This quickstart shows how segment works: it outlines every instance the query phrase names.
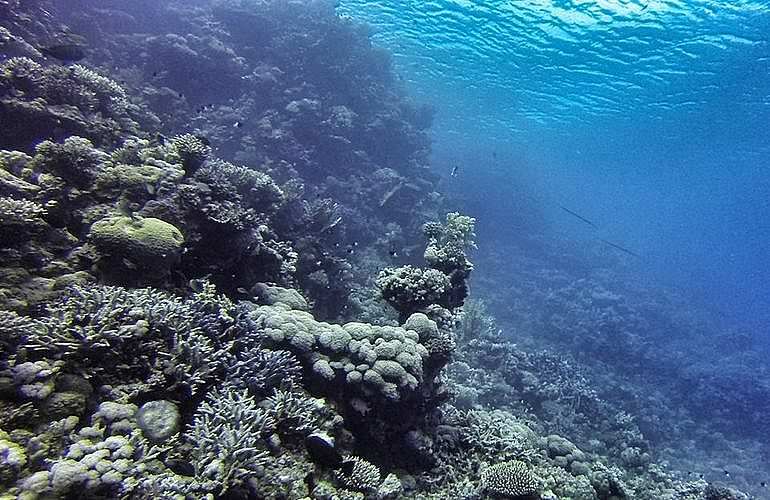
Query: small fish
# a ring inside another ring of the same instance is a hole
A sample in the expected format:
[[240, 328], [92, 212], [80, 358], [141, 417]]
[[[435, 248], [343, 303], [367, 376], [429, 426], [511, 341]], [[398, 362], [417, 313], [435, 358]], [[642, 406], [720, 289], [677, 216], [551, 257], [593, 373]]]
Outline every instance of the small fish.
[[188, 281], [188, 285], [193, 291], [197, 293], [201, 293], [205, 289], [205, 285], [208, 281], [208, 280], [211, 275], [212, 274], [208, 274], [203, 277], [195, 279], [191, 279]]
[[192, 463], [185, 460], [179, 459], [166, 459], [164, 462], [167, 467], [178, 475], [183, 476], [191, 477], [195, 475], [195, 469]]
[[61, 43], [39, 48], [40, 52], [47, 56], [49, 56], [64, 62], [75, 62], [81, 60], [86, 57], [85, 46], [77, 43]]
[[394, 249], [392, 250], [390, 250], [389, 255], [393, 258], [397, 258], [398, 256], [398, 252]]
[[159, 133], [156, 134], [156, 139], [160, 146], [161, 145], [165, 145], [167, 139], [163, 134]]
[[137, 269], [137, 265], [133, 262], [127, 258], [123, 258], [122, 261], [123, 265], [128, 269], [135, 270]]
[[763, 481], [761, 481], [760, 484], [760, 486], [764, 488], [765, 487], [767, 487], [767, 482]]
[[118, 201], [116, 205], [116, 211], [121, 215], [125, 217], [129, 217], [134, 218], [134, 212], [132, 209], [132, 205], [130, 201], [125, 197], [121, 197]]
[[244, 295], [248, 295], [249, 293], [249, 291], [242, 287], [239, 287], [235, 290], [239, 293]]
[[178, 94], [179, 99], [180, 98], [184, 98], [184, 94], [180, 92]]
[[451, 177], [455, 177], [458, 175], [459, 171], [459, 165], [455, 165], [452, 169], [450, 175]]
[[158, 73], [159, 72], [155, 71], [152, 73], [152, 77], [155, 78], [158, 76]]
[[729, 471], [725, 470], [723, 471], [725, 476], [728, 477], [730, 477], [730, 475]]
[[338, 225], [342, 220], [342, 216], [338, 216], [335, 220], [328, 224], [323, 227], [319, 232], [319, 233], [323, 233], [332, 229]]
[[239, 121], [237, 121], [232, 125], [236, 128], [241, 128], [243, 124]]
[[156, 189], [155, 185], [148, 183], [146, 183], [145, 186], [147, 192], [151, 195], [155, 195], [156, 191]]
[[564, 211], [591, 226], [592, 227], [599, 229], [598, 228], [593, 222], [573, 211], [566, 208], [566, 207], [559, 205], [560, 208]]
[[339, 452], [335, 449], [334, 439], [323, 433], [317, 432], [305, 437], [305, 445], [312, 461], [331, 469], [338, 469], [343, 463], [343, 458]]

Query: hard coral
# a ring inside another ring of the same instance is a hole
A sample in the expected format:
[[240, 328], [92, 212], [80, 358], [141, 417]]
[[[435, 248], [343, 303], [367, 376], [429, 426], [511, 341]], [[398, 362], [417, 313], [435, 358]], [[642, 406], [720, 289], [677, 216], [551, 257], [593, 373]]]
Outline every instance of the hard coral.
[[352, 457], [344, 462], [341, 470], [337, 473], [337, 477], [346, 488], [355, 491], [367, 493], [373, 492], [379, 486], [381, 479], [381, 474], [378, 467], [359, 457]]
[[513, 461], [496, 464], [488, 468], [482, 473], [481, 482], [481, 488], [498, 498], [513, 499], [523, 499], [530, 498], [538, 492], [539, 486], [537, 478], [533, 475], [526, 463], [519, 461]]
[[157, 218], [136, 218], [122, 216], [106, 218], [98, 221], [91, 226], [89, 237], [99, 252], [110, 258], [129, 259], [141, 268], [161, 270], [166, 269], [178, 258], [184, 239], [183, 234], [174, 226]]
[[441, 271], [433, 269], [424, 269], [408, 265], [397, 268], [387, 268], [381, 271], [377, 279], [377, 284], [381, 291], [383, 298], [400, 313], [405, 320], [409, 315], [431, 304], [444, 302], [450, 286], [449, 277]]
[[213, 390], [199, 407], [188, 435], [188, 439], [194, 446], [194, 455], [196, 472], [219, 483], [223, 492], [243, 484], [268, 460], [269, 454], [265, 449], [265, 443], [263, 439], [276, 426], [275, 421], [267, 411], [257, 406], [257, 402], [244, 390], [238, 390], [231, 387]]
[[99, 144], [113, 144], [119, 141], [125, 133], [140, 134], [138, 120], [149, 121], [149, 115], [130, 103], [124, 89], [114, 81], [81, 65], [63, 66], [43, 66], [28, 58], [19, 57], [6, 60], [0, 66], [0, 118], [5, 126], [0, 131], [0, 143], [23, 149], [41, 138], [60, 138], [69, 135], [82, 135]]
[[188, 174], [192, 174], [203, 165], [211, 152], [211, 148], [203, 138], [189, 133], [174, 137], [171, 141], [171, 149], [185, 169]]
[[[402, 396], [415, 394], [423, 382], [422, 364], [428, 353], [418, 341], [417, 333], [396, 327], [384, 327], [358, 323], [348, 323], [342, 326], [318, 322], [308, 312], [291, 310], [279, 304], [275, 306], [259, 306], [250, 313], [264, 329], [267, 342], [291, 351], [300, 358], [309, 371], [313, 383], [324, 387], [326, 391], [334, 393], [342, 389], [384, 402], [398, 402]], [[344, 382], [341, 386], [334, 381]]]

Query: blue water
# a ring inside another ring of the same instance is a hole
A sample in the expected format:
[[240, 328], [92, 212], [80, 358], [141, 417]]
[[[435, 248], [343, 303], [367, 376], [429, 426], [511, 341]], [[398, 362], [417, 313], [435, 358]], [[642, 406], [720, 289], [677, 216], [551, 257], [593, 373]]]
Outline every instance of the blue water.
[[[770, 247], [770, 45], [770, 5], [766, 2], [567, 0], [405, 1], [381, 2], [342, 0], [337, 12], [373, 24], [375, 42], [393, 50], [397, 68], [410, 92], [420, 101], [434, 104], [437, 112], [433, 129], [435, 167], [446, 173], [459, 164], [462, 186], [453, 190], [480, 218], [483, 245], [491, 245], [526, 231], [545, 228], [553, 239], [608, 239], [642, 256], [629, 264], [647, 276], [686, 291], [728, 320], [764, 336], [770, 321], [770, 266], [766, 262]], [[596, 230], [560, 209], [562, 205], [596, 223]]]

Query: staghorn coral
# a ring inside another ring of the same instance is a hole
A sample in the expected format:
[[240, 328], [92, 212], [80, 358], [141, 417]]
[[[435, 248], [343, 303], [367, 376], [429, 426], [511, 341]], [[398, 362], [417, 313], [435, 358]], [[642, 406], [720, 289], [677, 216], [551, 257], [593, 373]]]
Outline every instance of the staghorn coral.
[[24, 230], [26, 226], [31, 226], [40, 225], [46, 212], [45, 208], [39, 204], [35, 202], [27, 200], [20, 200], [4, 197], [0, 197], [0, 227], [9, 228], [13, 228], [17, 230]]
[[45, 328], [44, 324], [38, 321], [11, 311], [0, 310], [0, 367], [4, 366], [10, 356], [14, 354], [17, 346], [22, 339], [29, 336], [39, 335]]
[[466, 429], [461, 440], [488, 459], [523, 459], [532, 451], [536, 443], [536, 436], [533, 431], [528, 428], [526, 424], [514, 418], [512, 414], [501, 410], [470, 410], [459, 414], [459, 424]]
[[505, 498], [514, 499], [527, 497], [536, 493], [539, 489], [539, 484], [537, 479], [531, 472], [528, 466], [524, 462], [518, 461], [512, 461], [510, 462], [503, 462], [492, 466], [484, 470], [481, 477], [480, 485], [482, 489], [501, 498]]
[[43, 218], [46, 213], [45, 208], [36, 202], [28, 200], [20, 200], [12, 198], [0, 197], [0, 242], [0, 247], [7, 248], [11, 248], [19, 244], [32, 238], [35, 234], [39, 233], [46, 227], [46, 223]]
[[40, 321], [42, 328], [27, 335], [22, 343], [32, 359], [44, 358], [62, 361], [68, 372], [78, 373], [102, 383], [111, 382], [122, 384], [132, 381], [139, 385], [129, 390], [134, 391], [151, 386], [194, 393], [217, 372], [224, 360], [222, 327], [217, 317], [200, 310], [193, 301], [186, 301], [152, 289], [127, 290], [119, 287], [97, 286], [87, 288], [75, 286], [48, 307], [46, 319]]
[[228, 379], [235, 387], [248, 389], [249, 393], [255, 396], [265, 396], [275, 389], [281, 388], [290, 389], [299, 385], [301, 381], [301, 365], [294, 355], [287, 351], [281, 350], [270, 350], [255, 346], [237, 354], [232, 362], [227, 368]]
[[269, 454], [264, 448], [263, 437], [273, 431], [276, 424], [269, 412], [257, 406], [257, 402], [246, 391], [227, 386], [221, 389], [213, 389], [197, 410], [187, 437], [193, 445], [196, 471], [198, 475], [218, 482], [223, 493], [233, 488], [243, 486], [248, 479], [254, 477], [259, 469], [268, 460]]
[[35, 155], [29, 165], [33, 170], [50, 173], [59, 177], [67, 183], [81, 189], [89, 188], [97, 176], [104, 168], [110, 156], [95, 147], [91, 140], [77, 136], [73, 136], [66, 138], [62, 144], [50, 141], [43, 141], [35, 147]]
[[268, 174], [243, 166], [239, 166], [217, 159], [209, 162], [198, 170], [195, 175], [196, 179], [206, 183], [218, 196], [226, 197], [232, 200], [236, 200], [244, 207], [255, 210], [260, 213], [268, 214], [276, 211], [281, 205], [285, 198], [284, 194]]
[[305, 436], [320, 429], [323, 418], [322, 411], [324, 407], [322, 401], [308, 397], [299, 392], [276, 389], [273, 395], [265, 400], [276, 423], [277, 431], [283, 435], [300, 435]]

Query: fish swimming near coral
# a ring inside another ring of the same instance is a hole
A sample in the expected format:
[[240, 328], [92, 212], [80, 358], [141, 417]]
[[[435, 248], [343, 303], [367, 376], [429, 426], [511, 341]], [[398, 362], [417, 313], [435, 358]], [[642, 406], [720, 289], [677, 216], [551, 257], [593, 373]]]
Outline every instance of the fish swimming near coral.
[[74, 62], [82, 60], [86, 55], [85, 46], [77, 43], [61, 43], [39, 48], [40, 52], [47, 56], [57, 59], [63, 62]]

